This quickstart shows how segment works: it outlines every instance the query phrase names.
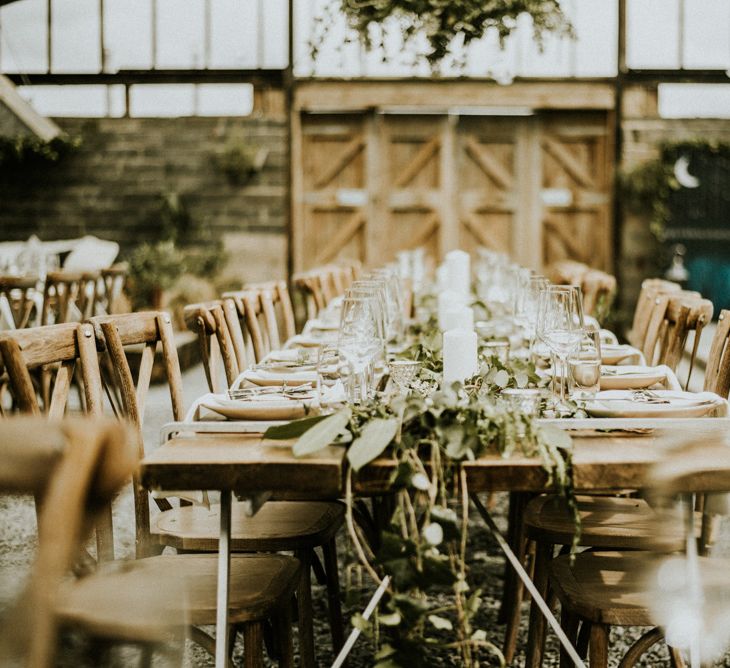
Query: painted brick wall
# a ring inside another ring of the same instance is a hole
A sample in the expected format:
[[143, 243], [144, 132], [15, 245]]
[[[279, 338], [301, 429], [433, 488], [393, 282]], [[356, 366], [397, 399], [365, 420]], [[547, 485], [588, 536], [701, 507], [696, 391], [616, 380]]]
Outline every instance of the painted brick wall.
[[[58, 123], [68, 134], [82, 136], [82, 148], [62, 163], [27, 183], [0, 184], [0, 240], [22, 240], [34, 233], [45, 240], [91, 234], [118, 241], [126, 251], [141, 241], [154, 238], [154, 223], [149, 220], [159, 206], [160, 192], [179, 192], [193, 217], [215, 236], [226, 239], [257, 261], [257, 248], [276, 248], [277, 255], [283, 252], [286, 227], [286, 124], [280, 118], [247, 118], [111, 119], [57, 119]], [[268, 157], [263, 170], [244, 186], [231, 185], [214, 162], [213, 155], [240, 140], [268, 150]], [[239, 263], [244, 266], [246, 258], [239, 258]], [[284, 258], [277, 257], [277, 267]]]

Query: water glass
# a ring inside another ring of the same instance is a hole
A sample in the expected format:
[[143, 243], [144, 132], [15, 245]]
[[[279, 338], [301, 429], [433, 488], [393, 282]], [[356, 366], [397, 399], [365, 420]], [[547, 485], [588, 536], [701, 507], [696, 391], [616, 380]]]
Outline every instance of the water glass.
[[319, 346], [316, 365], [317, 379], [317, 391], [320, 407], [325, 411], [330, 410], [344, 402], [346, 398], [342, 375], [342, 364], [336, 346]]
[[343, 300], [341, 320], [338, 339], [338, 351], [341, 358], [347, 363], [350, 372], [347, 384], [350, 402], [357, 403], [367, 400], [373, 393], [373, 368], [376, 360], [382, 352], [384, 344], [381, 327], [379, 323], [376, 301], [371, 297], [348, 297]]
[[512, 388], [503, 390], [500, 395], [507, 403], [511, 410], [529, 417], [536, 417], [538, 413], [541, 399], [542, 399], [542, 390], [534, 388]]
[[581, 340], [579, 348], [568, 356], [568, 378], [570, 397], [577, 401], [589, 401], [594, 399], [600, 388], [601, 364], [601, 343], [599, 330], [593, 329], [588, 329]]

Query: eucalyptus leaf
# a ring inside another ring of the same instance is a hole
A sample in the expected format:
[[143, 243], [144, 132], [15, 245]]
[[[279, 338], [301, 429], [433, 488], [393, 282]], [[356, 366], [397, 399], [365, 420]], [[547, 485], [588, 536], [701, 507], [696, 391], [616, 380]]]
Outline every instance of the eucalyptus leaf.
[[558, 427], [551, 425], [542, 425], [540, 428], [541, 433], [546, 442], [547, 442], [554, 447], [568, 450], [572, 448], [572, 439], [567, 431]]
[[437, 615], [429, 615], [428, 618], [429, 622], [438, 630], [453, 630], [453, 626], [452, 622], [448, 619]]
[[329, 416], [323, 420], [318, 422], [299, 437], [293, 448], [294, 455], [298, 457], [316, 452], [331, 444], [346, 428], [349, 423], [352, 414], [350, 408], [346, 408]]
[[288, 440], [294, 438], [298, 438], [316, 424], [326, 419], [328, 416], [324, 415], [320, 415], [299, 420], [292, 421], [282, 425], [276, 425], [268, 428], [264, 433], [264, 438], [272, 440]]
[[347, 457], [353, 469], [357, 471], [380, 455], [391, 442], [397, 433], [399, 422], [397, 418], [389, 418], [387, 419], [375, 419], [368, 423], [363, 429], [359, 438], [354, 441], [347, 451]]

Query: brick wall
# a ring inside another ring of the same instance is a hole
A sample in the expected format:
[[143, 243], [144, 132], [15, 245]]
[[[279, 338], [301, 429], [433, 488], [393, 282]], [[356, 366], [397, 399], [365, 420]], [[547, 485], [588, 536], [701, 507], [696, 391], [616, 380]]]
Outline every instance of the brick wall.
[[[623, 124], [623, 148], [624, 166], [628, 171], [634, 166], [657, 156], [657, 146], [663, 142], [699, 138], [712, 139], [730, 143], [730, 119], [675, 119], [643, 118], [637, 117], [626, 117]], [[649, 230], [649, 220], [626, 212], [621, 233], [621, 259], [617, 267], [619, 283], [622, 289], [621, 306], [625, 313], [632, 313], [641, 282], [645, 277], [657, 275], [657, 271], [667, 269], [662, 265], [660, 269], [656, 266], [662, 262], [659, 244]]]
[[[45, 240], [91, 234], [120, 242], [125, 253], [141, 241], [156, 237], [151, 217], [160, 205], [160, 193], [173, 191], [180, 194], [190, 213], [214, 237], [224, 238], [237, 255], [234, 260], [244, 279], [257, 280], [265, 268], [267, 275], [280, 274], [285, 266], [286, 198], [286, 155], [287, 129], [285, 123], [280, 116], [274, 118], [249, 117], [245, 118], [113, 119], [58, 119], [57, 123], [68, 133], [83, 138], [82, 148], [65, 161], [28, 182], [0, 184], [0, 240], [22, 240], [34, 233]], [[248, 144], [268, 149], [268, 156], [263, 170], [243, 186], [231, 185], [212, 159], [214, 154], [241, 140]]]

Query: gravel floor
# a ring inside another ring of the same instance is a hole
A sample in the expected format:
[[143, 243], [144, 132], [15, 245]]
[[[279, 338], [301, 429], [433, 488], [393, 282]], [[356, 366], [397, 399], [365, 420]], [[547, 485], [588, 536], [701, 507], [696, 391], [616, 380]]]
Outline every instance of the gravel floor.
[[[0, 497], [0, 614], [22, 590], [35, 547], [35, 513], [31, 497]], [[501, 646], [504, 627], [496, 623], [503, 575], [504, 562], [496, 544], [478, 518], [474, 516], [470, 535], [469, 564], [472, 582], [483, 589], [483, 603], [476, 620], [478, 627], [485, 629], [491, 639]], [[75, 635], [64, 636], [57, 663], [61, 666], [133, 666], [138, 664], [139, 654], [134, 648], [122, 647], [101, 655], [97, 646]], [[115, 545], [117, 557], [124, 558], [132, 557], [133, 527], [133, 511], [131, 490], [125, 490], [114, 504]], [[328, 666], [333, 659], [326, 613], [326, 596], [324, 587], [315, 584], [313, 593], [315, 633], [319, 666]], [[157, 446], [159, 426], [170, 419], [169, 402], [164, 388], [156, 387], [151, 390], [145, 422], [146, 448], [151, 449]], [[212, 657], [196, 645], [187, 642], [183, 657], [156, 657], [154, 665], [214, 666]], [[612, 630], [610, 666], [617, 666], [621, 656], [643, 630], [635, 628], [617, 629]], [[193, 368], [184, 375], [187, 405], [206, 390], [201, 368]], [[349, 664], [352, 668], [372, 665], [372, 648], [366, 639], [360, 638], [352, 653]], [[514, 666], [523, 666], [527, 631], [526, 626], [528, 610], [525, 604]], [[665, 648], [659, 645], [655, 651], [645, 656], [640, 666], [669, 665]], [[557, 640], [551, 633], [543, 666], [558, 666]], [[461, 662], [434, 656], [431, 666], [458, 666]], [[242, 665], [243, 641], [238, 637], [233, 660], [236, 665]], [[339, 550], [341, 566], [348, 560], [346, 539], [342, 535]], [[496, 515], [503, 526], [505, 499], [501, 495], [498, 499]], [[362, 607], [346, 608], [345, 613], [347, 618]], [[730, 667], [730, 654], [717, 665]], [[482, 665], [499, 665], [485, 656]]]

